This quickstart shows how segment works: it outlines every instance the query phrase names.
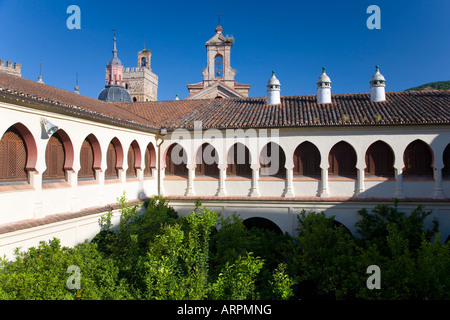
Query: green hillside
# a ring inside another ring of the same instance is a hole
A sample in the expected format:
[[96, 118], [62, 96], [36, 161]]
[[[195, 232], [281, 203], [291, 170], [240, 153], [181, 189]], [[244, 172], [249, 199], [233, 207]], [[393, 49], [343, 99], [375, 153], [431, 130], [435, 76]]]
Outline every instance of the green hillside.
[[428, 90], [446, 90], [450, 89], [450, 81], [436, 81], [438, 82], [434, 82], [425, 84], [405, 90], [405, 91], [409, 91]]

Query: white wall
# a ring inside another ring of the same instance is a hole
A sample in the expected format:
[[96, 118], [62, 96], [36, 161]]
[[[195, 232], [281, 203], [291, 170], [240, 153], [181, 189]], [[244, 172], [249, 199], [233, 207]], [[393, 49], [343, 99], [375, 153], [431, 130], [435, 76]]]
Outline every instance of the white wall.
[[[32, 134], [37, 147], [37, 157], [36, 170], [29, 174], [31, 178], [28, 185], [6, 186], [0, 186], [0, 201], [3, 209], [0, 213], [0, 225], [20, 220], [40, 218], [56, 213], [75, 212], [86, 208], [95, 207], [116, 203], [116, 199], [125, 191], [129, 200], [137, 199], [140, 192], [144, 191], [148, 197], [157, 193], [157, 177], [144, 178], [141, 171], [135, 179], [127, 179], [124, 173], [128, 167], [127, 160], [127, 153], [130, 145], [135, 139], [142, 156], [142, 169], [144, 169], [144, 159], [145, 149], [150, 142], [156, 147], [156, 135], [77, 118], [60, 115], [1, 102], [0, 107], [0, 132], [4, 132], [11, 126], [17, 123], [23, 124]], [[116, 137], [120, 142], [124, 152], [123, 167], [123, 172], [120, 178], [113, 181], [105, 180], [103, 173], [99, 173], [95, 181], [79, 182], [77, 178], [77, 173], [80, 168], [80, 151], [82, 143], [89, 134], [93, 134], [97, 139], [101, 147], [101, 171], [106, 171], [106, 151], [111, 140]], [[74, 155], [73, 162], [73, 171], [66, 171], [66, 182], [53, 184], [42, 184], [42, 173], [46, 170], [45, 151], [49, 137], [43, 137], [40, 122], [41, 118], [45, 118], [67, 134], [73, 146]]]

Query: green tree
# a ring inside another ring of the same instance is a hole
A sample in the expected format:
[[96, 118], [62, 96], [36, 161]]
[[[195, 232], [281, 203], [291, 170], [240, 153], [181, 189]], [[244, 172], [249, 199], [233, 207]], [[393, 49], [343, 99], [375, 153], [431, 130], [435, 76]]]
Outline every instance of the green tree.
[[[108, 300], [113, 299], [129, 299], [128, 287], [125, 282], [119, 279], [118, 269], [113, 260], [102, 258], [95, 244], [83, 243], [71, 248], [61, 246], [57, 237], [49, 242], [40, 242], [39, 247], [32, 247], [23, 252], [15, 251], [15, 260], [11, 262], [4, 260], [0, 262], [0, 299], [16, 299], [20, 300], [33, 299], [61, 300], [90, 299]], [[66, 284], [72, 274], [67, 273], [68, 267], [73, 265], [77, 266], [79, 270], [80, 287], [71, 289]]]
[[294, 263], [298, 271], [298, 275], [300, 295], [303, 298], [315, 298], [342, 299], [354, 296], [359, 286], [358, 280], [361, 273], [358, 269], [358, 261], [359, 249], [351, 234], [343, 227], [334, 223], [334, 217], [326, 217], [323, 212], [319, 213], [311, 212], [307, 213], [303, 210], [298, 216], [299, 224], [299, 235], [297, 238], [300, 248], [299, 253]]

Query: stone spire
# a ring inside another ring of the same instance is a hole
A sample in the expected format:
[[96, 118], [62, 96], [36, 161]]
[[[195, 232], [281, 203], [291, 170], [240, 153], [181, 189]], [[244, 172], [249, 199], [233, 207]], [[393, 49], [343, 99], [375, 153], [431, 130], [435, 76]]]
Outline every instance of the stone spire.
[[38, 82], [41, 83], [45, 83], [43, 82], [42, 71], [41, 73], [42, 67], [42, 63], [40, 63], [40, 73], [38, 78]]

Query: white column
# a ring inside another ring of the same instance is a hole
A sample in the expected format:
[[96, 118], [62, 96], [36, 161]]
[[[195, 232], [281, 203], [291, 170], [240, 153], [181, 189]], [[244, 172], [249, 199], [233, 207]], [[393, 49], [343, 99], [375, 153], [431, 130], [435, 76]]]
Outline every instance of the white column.
[[395, 167], [395, 171], [396, 187], [395, 193], [394, 197], [400, 199], [405, 198], [405, 195], [403, 194], [402, 185], [402, 169], [400, 168]]
[[285, 197], [289, 198], [294, 197], [293, 184], [293, 167], [289, 168], [286, 168], [286, 187], [284, 193], [284, 197]]
[[78, 171], [72, 170], [67, 170], [66, 173], [67, 178], [67, 182], [71, 185], [70, 196], [69, 195], [70, 206], [70, 210], [71, 212], [75, 212], [79, 211], [78, 199], [77, 195], [78, 179]]
[[363, 198], [365, 197], [364, 193], [365, 189], [364, 181], [365, 177], [365, 173], [364, 169], [366, 168], [357, 167], [357, 177], [355, 195], [356, 197]]
[[434, 193], [433, 197], [436, 199], [441, 199], [445, 198], [442, 187], [442, 168], [434, 167], [434, 173], [433, 171], [435, 183]]
[[324, 198], [328, 198], [330, 195], [329, 196], [328, 185], [328, 168], [322, 168], [321, 166], [321, 184], [319, 192], [319, 196]]
[[187, 165], [188, 173], [188, 179], [187, 188], [185, 194], [185, 196], [195, 196], [194, 186], [195, 170], [195, 165], [193, 164], [189, 164]]
[[[160, 168], [162, 169], [156, 174], [160, 175], [160, 194], [163, 195], [165, 194], [164, 180], [165, 176], [165, 166], [164, 168]], [[156, 172], [158, 171], [157, 169], [153, 169], [154, 171], [152, 172]]]
[[251, 197], [259, 197], [260, 195], [258, 182], [259, 176], [259, 165], [257, 164], [253, 164], [251, 165], [252, 173], [252, 184], [250, 194]]
[[33, 193], [33, 216], [32, 218], [36, 219], [44, 217], [43, 216], [43, 212], [42, 191], [42, 171], [38, 172], [39, 171], [29, 171], [28, 173], [29, 181], [30, 185], [36, 190]]
[[219, 174], [219, 186], [217, 191], [216, 196], [226, 196], [226, 189], [225, 185], [226, 175], [226, 171], [227, 167], [226, 164], [220, 164], [219, 166], [218, 164]]

